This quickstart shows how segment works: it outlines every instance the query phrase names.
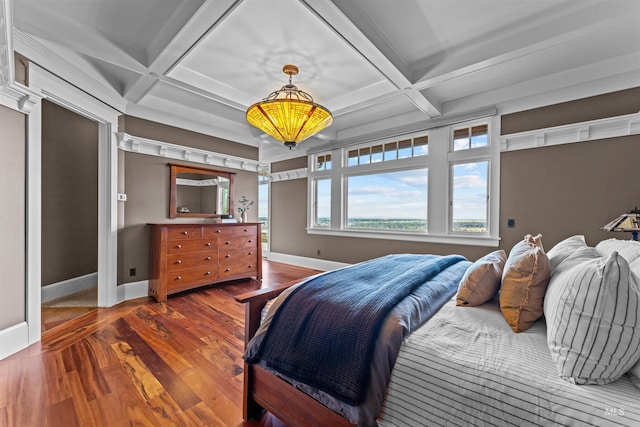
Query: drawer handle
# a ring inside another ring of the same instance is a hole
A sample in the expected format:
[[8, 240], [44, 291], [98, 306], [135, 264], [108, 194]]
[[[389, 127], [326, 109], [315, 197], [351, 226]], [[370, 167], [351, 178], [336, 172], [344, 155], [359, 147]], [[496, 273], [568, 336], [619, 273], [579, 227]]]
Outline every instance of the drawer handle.
[[216, 230], [216, 233], [221, 233], [221, 230], [217, 229], [219, 230]]
[[179, 244], [175, 247], [177, 247], [179, 249], [183, 246]]
[[208, 271], [204, 274], [207, 275], [211, 275], [211, 272]]
[[248, 243], [252, 243], [254, 241], [250, 240], [249, 239]]
[[174, 263], [178, 264], [182, 264], [182, 261], [180, 260], [178, 260]]
[[230, 241], [226, 241], [225, 244], [225, 245], [229, 245], [232, 243]]
[[184, 235], [188, 235], [188, 231], [183, 231], [182, 234]]
[[247, 230], [246, 228], [242, 231], [247, 232], [248, 232], [248, 228]]
[[228, 272], [232, 270], [230, 268], [226, 268], [225, 271], [226, 272]]
[[229, 254], [225, 255], [225, 258], [230, 258], [231, 256], [232, 255]]
[[248, 255], [253, 255], [253, 252], [249, 252]]
[[208, 246], [211, 246], [211, 242], [207, 242], [206, 245], [206, 246], [210, 247]]
[[253, 265], [249, 265], [248, 268], [253, 268]]
[[176, 279], [178, 281], [182, 280], [182, 277], [181, 276], [177, 276]]
[[209, 256], [208, 257], [207, 256], [205, 260], [207, 261], [210, 261], [211, 259], [211, 257]]

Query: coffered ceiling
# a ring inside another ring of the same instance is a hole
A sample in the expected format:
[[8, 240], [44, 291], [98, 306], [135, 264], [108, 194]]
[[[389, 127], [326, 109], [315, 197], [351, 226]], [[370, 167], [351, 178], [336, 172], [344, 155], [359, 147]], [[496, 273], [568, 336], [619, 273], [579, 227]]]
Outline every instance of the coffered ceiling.
[[[460, 115], [492, 107], [509, 112], [640, 85], [640, 0], [138, 0], [13, 0], [14, 48], [28, 58], [122, 112], [260, 147], [262, 161], [278, 160], [303, 154], [308, 148], [332, 141], [367, 139], [418, 128], [438, 118]], [[245, 109], [288, 82], [281, 66], [292, 62], [301, 70], [292, 82], [333, 113], [335, 124], [290, 152], [279, 143], [246, 124]]]

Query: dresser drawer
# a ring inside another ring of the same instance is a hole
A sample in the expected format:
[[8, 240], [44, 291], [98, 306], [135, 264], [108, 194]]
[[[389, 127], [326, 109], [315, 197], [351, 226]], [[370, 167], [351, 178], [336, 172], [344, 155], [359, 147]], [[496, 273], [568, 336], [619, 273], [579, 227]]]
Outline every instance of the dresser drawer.
[[203, 237], [208, 238], [216, 238], [219, 236], [232, 236], [234, 232], [234, 227], [212, 226], [206, 226], [203, 231]]
[[217, 261], [218, 255], [217, 251], [212, 250], [207, 252], [194, 252], [167, 256], [167, 266], [166, 264], [167, 271], [176, 271], [194, 268], [217, 269]]
[[180, 227], [174, 227], [167, 229], [167, 239], [170, 240], [197, 239], [202, 238], [202, 226], [182, 226]]
[[217, 276], [217, 270], [215, 265], [210, 269], [205, 269], [201, 268], [172, 272], [167, 275], [166, 284], [169, 288], [174, 287], [183, 287], [192, 284], [204, 284], [216, 282]]
[[256, 247], [256, 237], [242, 236], [235, 236], [229, 237], [221, 238], [219, 242], [219, 250], [224, 251], [238, 249], [252, 248]]
[[255, 263], [256, 257], [256, 252], [255, 247], [248, 248], [239, 250], [220, 250], [219, 255], [219, 261], [221, 264], [226, 263], [232, 263], [240, 261], [244, 261], [248, 260]]
[[192, 240], [186, 240], [171, 242], [167, 242], [167, 254], [178, 254], [194, 252], [205, 252], [218, 249], [218, 244], [216, 239], [194, 239]]
[[219, 277], [225, 277], [257, 272], [257, 267], [256, 263], [254, 258], [254, 260], [240, 260], [235, 262], [221, 263], [219, 266], [218, 273]]
[[257, 225], [249, 225], [245, 226], [242, 226], [234, 227], [234, 235], [237, 236], [256, 236], [257, 232]]

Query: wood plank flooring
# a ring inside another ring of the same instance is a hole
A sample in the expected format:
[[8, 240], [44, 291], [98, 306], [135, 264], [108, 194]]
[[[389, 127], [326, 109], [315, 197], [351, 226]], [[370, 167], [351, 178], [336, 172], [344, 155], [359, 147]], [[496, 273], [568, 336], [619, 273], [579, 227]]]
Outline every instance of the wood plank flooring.
[[95, 309], [51, 328], [43, 333], [41, 341], [18, 353], [0, 361], [0, 426], [220, 426], [275, 427], [283, 425], [270, 414], [250, 423], [242, 423], [242, 403], [244, 307], [233, 299], [234, 295], [312, 275], [319, 271], [267, 261], [263, 262], [264, 279], [262, 283], [250, 280], [242, 280], [172, 296], [164, 303], [157, 303], [148, 297], [127, 301], [113, 307]]

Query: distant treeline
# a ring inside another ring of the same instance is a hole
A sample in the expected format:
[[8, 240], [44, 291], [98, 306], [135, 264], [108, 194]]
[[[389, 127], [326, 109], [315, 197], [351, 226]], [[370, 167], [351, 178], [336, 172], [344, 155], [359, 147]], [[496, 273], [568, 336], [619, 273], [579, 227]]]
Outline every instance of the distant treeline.
[[[378, 219], [356, 218], [349, 218], [347, 225], [348, 228], [379, 230], [423, 231], [427, 231], [427, 221], [423, 219]], [[481, 220], [466, 219], [462, 220], [453, 220], [453, 231], [482, 232], [486, 231], [486, 220]], [[317, 226], [330, 227], [330, 218], [318, 218]]]

